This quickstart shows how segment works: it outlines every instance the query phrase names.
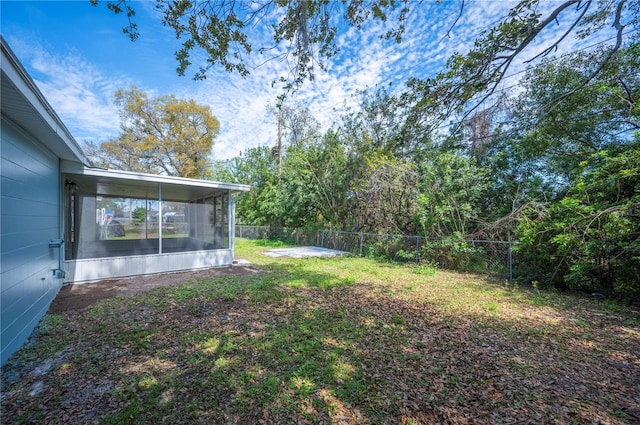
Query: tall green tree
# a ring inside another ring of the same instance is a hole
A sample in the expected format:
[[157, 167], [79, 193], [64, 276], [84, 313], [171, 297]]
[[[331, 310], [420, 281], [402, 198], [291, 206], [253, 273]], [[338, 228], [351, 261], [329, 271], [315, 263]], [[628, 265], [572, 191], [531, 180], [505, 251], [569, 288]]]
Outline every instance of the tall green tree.
[[480, 201], [485, 194], [489, 182], [488, 169], [476, 166], [473, 160], [452, 152], [444, 151], [435, 156], [433, 160], [425, 167], [418, 204], [419, 208], [418, 217], [424, 235], [431, 238], [441, 238], [453, 235], [460, 239], [466, 239], [477, 230], [481, 215]]
[[[518, 135], [511, 139], [517, 143], [522, 161], [532, 161], [546, 165], [542, 172], [568, 182], [579, 163], [599, 151], [615, 145], [623, 144], [629, 139], [632, 132], [640, 129], [640, 124], [637, 101], [640, 97], [640, 55], [640, 44], [636, 44], [627, 49], [620, 49], [587, 87], [577, 90], [587, 76], [594, 72], [594, 67], [598, 66], [597, 58], [607, 53], [601, 49], [586, 53], [578, 53], [556, 62], [550, 62], [529, 70], [523, 82], [525, 91], [514, 103], [511, 132]], [[562, 95], [571, 91], [572, 95]]]
[[[518, 274], [526, 280], [537, 281], [542, 285], [602, 292], [634, 297], [639, 295], [638, 264], [638, 147], [640, 81], [637, 43], [616, 52], [589, 85], [578, 90], [585, 76], [592, 74], [602, 51], [574, 54], [561, 61], [551, 61], [528, 72], [524, 80], [524, 91], [512, 102], [511, 121], [492, 136], [487, 145], [488, 150], [481, 162], [491, 169], [491, 184], [487, 198], [496, 201], [494, 206], [485, 205], [485, 215], [501, 210], [497, 222], [505, 224], [504, 217], [511, 214], [516, 219], [508, 222], [523, 244], [518, 247]], [[557, 101], [558, 97], [568, 92], [573, 93]]]
[[219, 122], [208, 106], [200, 105], [193, 100], [179, 99], [172, 95], [151, 98], [135, 86], [127, 90], [118, 90], [115, 94], [115, 103], [119, 110], [121, 121], [121, 133], [119, 137], [90, 147], [90, 152], [97, 165], [126, 170], [195, 178], [208, 178], [211, 172], [210, 157], [215, 138], [219, 131]]
[[388, 156], [381, 152], [366, 157], [365, 166], [362, 170], [361, 174], [354, 179], [352, 192], [353, 204], [354, 231], [360, 231], [388, 233], [415, 234], [414, 218], [417, 202], [418, 177], [415, 165], [410, 162]]
[[251, 185], [251, 190], [242, 197], [237, 203], [237, 217], [243, 224], [260, 225], [275, 225], [279, 223], [284, 210], [281, 200], [281, 192], [278, 186], [278, 162], [271, 149], [267, 147], [248, 148], [244, 153], [226, 164], [224, 171], [218, 170], [216, 174], [230, 177], [230, 181]]
[[487, 220], [494, 220], [512, 213], [528, 202], [549, 202], [563, 196], [573, 180], [580, 172], [579, 164], [601, 150], [618, 149], [631, 141], [633, 132], [639, 129], [640, 76], [636, 71], [640, 66], [637, 42], [628, 48], [619, 50], [590, 85], [557, 102], [557, 97], [578, 87], [583, 78], [592, 71], [600, 51], [572, 54], [561, 60], [551, 61], [529, 70], [523, 80], [522, 93], [507, 102], [509, 107], [484, 135], [477, 134], [477, 147], [470, 150], [469, 154], [475, 157], [480, 165], [491, 169], [491, 185], [484, 207]]
[[348, 195], [351, 189], [354, 175], [357, 170], [350, 157], [342, 140], [336, 132], [330, 130], [320, 139], [313, 143], [290, 148], [285, 162], [281, 181], [285, 195], [287, 224], [293, 226], [336, 228], [341, 229], [348, 228], [352, 221], [352, 206]]

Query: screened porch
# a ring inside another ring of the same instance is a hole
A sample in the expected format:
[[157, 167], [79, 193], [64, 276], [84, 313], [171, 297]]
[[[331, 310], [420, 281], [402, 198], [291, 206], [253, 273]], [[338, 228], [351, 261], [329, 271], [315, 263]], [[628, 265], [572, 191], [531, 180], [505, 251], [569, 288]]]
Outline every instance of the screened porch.
[[77, 282], [159, 272], [228, 265], [233, 262], [233, 226], [235, 210], [233, 196], [249, 188], [245, 186], [206, 181], [99, 169], [83, 168], [79, 170], [67, 170], [62, 175], [64, 190], [64, 237], [65, 280]]

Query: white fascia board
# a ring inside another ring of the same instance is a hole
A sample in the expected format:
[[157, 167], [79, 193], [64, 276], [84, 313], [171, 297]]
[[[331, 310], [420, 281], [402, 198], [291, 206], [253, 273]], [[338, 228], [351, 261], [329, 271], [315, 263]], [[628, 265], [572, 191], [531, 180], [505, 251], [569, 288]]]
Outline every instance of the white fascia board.
[[144, 173], [133, 172], [117, 170], [83, 166], [78, 163], [63, 161], [61, 165], [61, 172], [69, 174], [77, 174], [87, 176], [109, 178], [129, 180], [142, 182], [172, 184], [177, 185], [206, 188], [228, 190], [236, 192], [245, 192], [250, 190], [250, 186], [241, 184], [227, 183], [171, 176], [166, 176]]

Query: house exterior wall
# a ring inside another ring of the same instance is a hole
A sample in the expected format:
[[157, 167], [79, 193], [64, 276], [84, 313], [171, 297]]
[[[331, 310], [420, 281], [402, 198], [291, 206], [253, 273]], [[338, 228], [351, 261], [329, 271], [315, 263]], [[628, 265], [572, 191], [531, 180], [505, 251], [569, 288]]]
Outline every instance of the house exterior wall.
[[61, 239], [60, 177], [59, 158], [15, 124], [3, 116], [1, 124], [1, 184], [0, 207], [1, 211], [0, 238], [0, 327], [1, 365], [24, 343], [55, 297], [63, 282], [55, 270], [59, 268], [60, 248], [50, 248], [49, 241]]

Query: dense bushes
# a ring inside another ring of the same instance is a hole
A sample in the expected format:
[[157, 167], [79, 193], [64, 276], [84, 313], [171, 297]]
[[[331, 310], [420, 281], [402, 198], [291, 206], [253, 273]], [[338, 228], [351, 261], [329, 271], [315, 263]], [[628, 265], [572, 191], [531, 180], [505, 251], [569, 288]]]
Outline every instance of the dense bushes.
[[627, 149], [617, 152], [602, 151], [594, 155], [591, 159], [580, 164], [581, 173], [572, 185], [567, 196], [547, 206], [538, 206], [530, 208], [523, 218], [518, 229], [522, 244], [519, 248], [519, 263], [522, 276], [529, 280], [535, 280], [547, 285], [613, 294], [632, 299], [640, 299], [640, 140]]

